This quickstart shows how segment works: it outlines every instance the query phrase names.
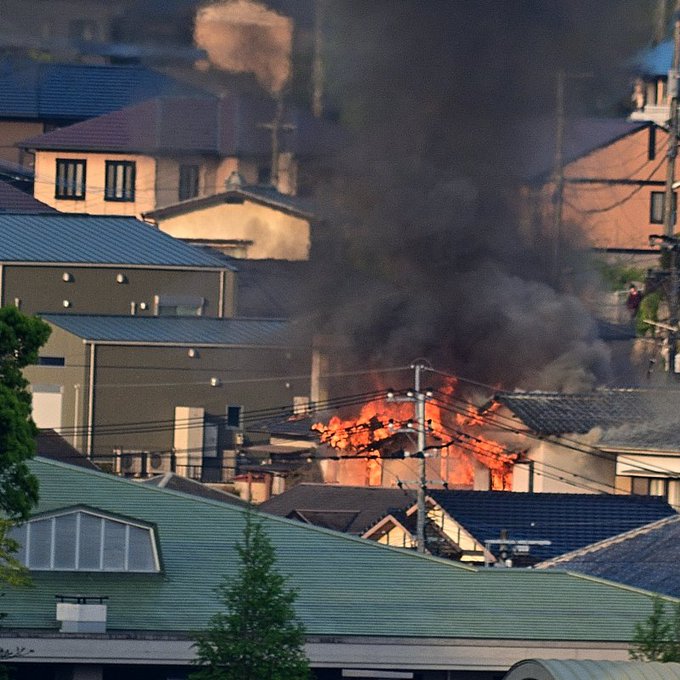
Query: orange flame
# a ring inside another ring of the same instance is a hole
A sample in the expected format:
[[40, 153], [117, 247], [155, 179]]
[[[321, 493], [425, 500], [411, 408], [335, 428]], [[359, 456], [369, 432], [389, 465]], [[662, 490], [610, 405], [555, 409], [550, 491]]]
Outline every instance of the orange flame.
[[[511, 489], [512, 467], [518, 455], [508, 452], [504, 446], [483, 436], [480, 432], [484, 425], [484, 417], [471, 406], [466, 407], [461, 415], [459, 406], [449, 410], [444, 401], [440, 407], [436, 400], [426, 402], [425, 408], [428, 474], [433, 471], [442, 483], [461, 488], [474, 488], [476, 472], [488, 471], [488, 482], [491, 489], [498, 490]], [[387, 450], [391, 442], [396, 449], [400, 444], [413, 453], [416, 445], [409, 435], [400, 435], [414, 418], [414, 404], [409, 401], [396, 402], [377, 399], [364, 405], [357, 416], [345, 419], [334, 415], [327, 424], [317, 423], [311, 427], [320, 433], [320, 441], [354, 459], [352, 465], [363, 463], [352, 477], [354, 483], [381, 485], [386, 466], [395, 466], [401, 461], [393, 461]], [[455, 393], [456, 382], [450, 379], [439, 391], [447, 398]], [[438, 460], [438, 467], [434, 467], [434, 460]]]

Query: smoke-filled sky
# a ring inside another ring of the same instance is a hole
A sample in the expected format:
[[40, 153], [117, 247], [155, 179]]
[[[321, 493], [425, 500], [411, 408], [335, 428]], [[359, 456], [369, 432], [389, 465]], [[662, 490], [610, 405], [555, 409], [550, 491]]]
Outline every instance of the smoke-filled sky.
[[588, 80], [567, 79], [568, 114], [618, 112], [619, 102], [627, 100], [627, 62], [652, 36], [652, 0], [516, 0], [507, 3], [494, 0], [326, 0], [329, 100], [354, 135], [340, 155], [322, 195], [330, 225], [319, 249], [319, 284], [324, 330], [349, 335], [360, 361], [392, 366], [422, 355], [455, 373], [503, 387], [579, 390], [610, 379], [608, 349], [596, 338], [593, 320], [576, 298], [551, 288], [552, 275], [546, 263], [549, 241], [530, 248], [523, 242], [513, 204], [517, 197], [515, 158], [525, 150], [521, 132], [535, 117], [554, 117], [555, 78], [558, 68], [570, 74], [589, 72]]

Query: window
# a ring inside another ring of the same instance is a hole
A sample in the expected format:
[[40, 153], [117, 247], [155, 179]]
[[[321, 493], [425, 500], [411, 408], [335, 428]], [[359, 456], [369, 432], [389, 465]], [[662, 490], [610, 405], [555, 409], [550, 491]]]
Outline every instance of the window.
[[82, 159], [56, 159], [56, 174], [55, 199], [85, 200], [86, 175], [86, 160]]
[[65, 357], [45, 356], [39, 356], [38, 361], [38, 365], [45, 366], [65, 366]]
[[197, 196], [199, 192], [199, 165], [180, 165], [179, 188], [179, 200], [181, 201], [193, 198]]
[[205, 303], [205, 299], [201, 296], [185, 295], [157, 295], [154, 299], [156, 316], [202, 316]]
[[[651, 191], [650, 206], [650, 223], [655, 224], [664, 224], [665, 192], [659, 191]], [[673, 197], [673, 225], [676, 221], [676, 214], [677, 196], [674, 192]]]
[[73, 510], [47, 517], [36, 518], [12, 529], [10, 535], [19, 545], [17, 559], [31, 570], [62, 571], [147, 572], [154, 573], [160, 570], [153, 529], [149, 526], [139, 525], [84, 510]]
[[106, 161], [105, 201], [135, 202], [135, 184], [136, 164], [132, 161]]

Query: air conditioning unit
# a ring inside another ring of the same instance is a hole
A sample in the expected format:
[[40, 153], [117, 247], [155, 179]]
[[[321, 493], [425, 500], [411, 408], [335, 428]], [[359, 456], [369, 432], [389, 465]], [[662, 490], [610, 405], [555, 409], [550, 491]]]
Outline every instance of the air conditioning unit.
[[146, 454], [147, 473], [153, 475], [172, 471], [172, 462], [170, 453], [165, 453], [154, 452]]
[[142, 473], [142, 460], [145, 452], [140, 451], [125, 451], [121, 449], [117, 449], [113, 451], [114, 458], [113, 469], [116, 474], [127, 477], [139, 477]]

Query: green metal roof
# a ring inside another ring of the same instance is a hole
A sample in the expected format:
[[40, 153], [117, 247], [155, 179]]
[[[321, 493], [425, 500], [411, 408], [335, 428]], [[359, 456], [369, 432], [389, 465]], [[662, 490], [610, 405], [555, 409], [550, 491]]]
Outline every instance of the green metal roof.
[[608, 661], [578, 660], [525, 660], [514, 665], [508, 672], [503, 680], [680, 680], [680, 663], [638, 662]]
[[[634, 623], [650, 614], [652, 596], [641, 591], [559, 571], [476, 569], [445, 560], [420, 555], [286, 519], [263, 515], [264, 525], [277, 552], [280, 571], [290, 576], [290, 583], [300, 591], [296, 607], [309, 635], [402, 636], [437, 638], [610, 641], [630, 641]], [[108, 628], [112, 631], [192, 631], [201, 628], [218, 608], [214, 589], [224, 574], [233, 575], [238, 567], [234, 544], [241, 538], [245, 509], [139, 483], [41, 458], [30, 463], [39, 480], [41, 498], [37, 513], [82, 504], [156, 525], [164, 571], [161, 575], [33, 572], [34, 588], [8, 588], [1, 607], [9, 615], [2, 625], [7, 629], [27, 628], [56, 630], [54, 594], [108, 595]]]

